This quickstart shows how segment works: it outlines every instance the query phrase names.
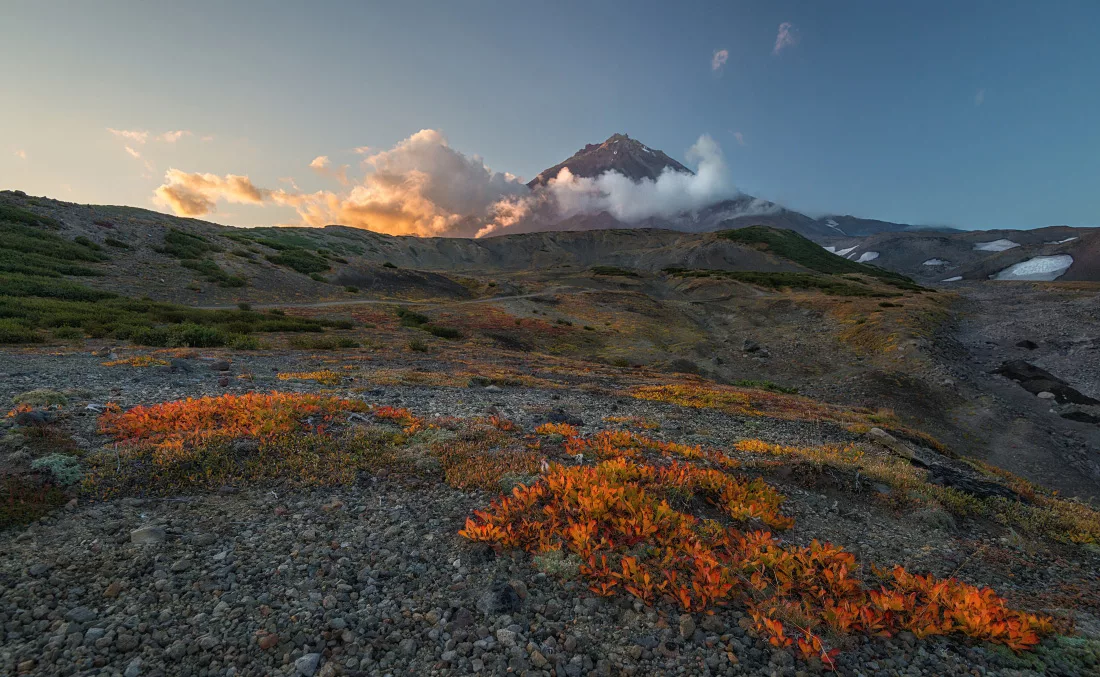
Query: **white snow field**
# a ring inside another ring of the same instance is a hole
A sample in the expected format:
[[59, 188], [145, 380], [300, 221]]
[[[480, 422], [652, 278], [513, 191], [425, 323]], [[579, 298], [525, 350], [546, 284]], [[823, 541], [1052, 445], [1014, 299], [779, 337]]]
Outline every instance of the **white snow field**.
[[924, 261], [922, 265], [929, 266], [941, 266], [950, 265], [951, 262], [937, 258], [932, 258]]
[[963, 278], [960, 276], [956, 276], [942, 280], [942, 282], [952, 282], [961, 281]]
[[1013, 265], [990, 277], [996, 280], [1011, 280], [1053, 281], [1065, 273], [1073, 263], [1073, 258], [1069, 255], [1055, 255], [1053, 256], [1039, 256]]
[[1005, 251], [1020, 246], [1019, 243], [1006, 239], [999, 239], [988, 242], [979, 242], [974, 245], [974, 250], [985, 251], [991, 251], [996, 252]]
[[878, 258], [880, 256], [879, 252], [869, 251], [862, 253], [858, 259], [857, 258], [857, 263], [863, 263], [871, 261]]

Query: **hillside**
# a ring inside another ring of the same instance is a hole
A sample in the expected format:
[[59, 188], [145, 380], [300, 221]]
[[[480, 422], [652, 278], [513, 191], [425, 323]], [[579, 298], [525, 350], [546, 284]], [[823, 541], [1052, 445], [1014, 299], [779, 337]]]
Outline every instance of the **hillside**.
[[1075, 338], [1100, 328], [1094, 289], [1031, 282], [1008, 296], [995, 283], [969, 282], [956, 293], [937, 291], [892, 271], [837, 256], [794, 231], [759, 225], [700, 233], [647, 229], [534, 233], [476, 240], [399, 238], [344, 227], [238, 229], [131, 208], [78, 205], [0, 192], [0, 394], [10, 415], [0, 418], [0, 674], [44, 675], [89, 673], [290, 675], [465, 674], [898, 674], [1083, 675], [1100, 668], [1100, 529], [1098, 352]]

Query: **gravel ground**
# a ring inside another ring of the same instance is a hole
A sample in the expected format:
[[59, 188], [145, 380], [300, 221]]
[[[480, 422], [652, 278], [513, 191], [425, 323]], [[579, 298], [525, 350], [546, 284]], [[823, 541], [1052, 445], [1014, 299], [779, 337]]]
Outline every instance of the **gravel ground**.
[[[339, 489], [290, 492], [236, 486], [211, 495], [75, 503], [21, 530], [0, 532], [0, 674], [63, 675], [569, 675], [802, 675], [823, 673], [823, 666], [777, 650], [747, 631], [748, 621], [737, 608], [687, 616], [663, 602], [650, 609], [630, 598], [597, 598], [582, 584], [539, 573], [528, 556], [474, 545], [456, 535], [468, 514], [492, 500], [488, 494], [457, 491], [432, 478], [399, 478], [379, 475]], [[1064, 614], [1043, 593], [1066, 583], [1086, 588], [1100, 574], [1100, 557], [1031, 543], [1017, 544], [997, 525], [957, 522], [944, 512], [897, 514], [844, 488], [845, 478], [803, 478], [780, 474], [768, 478], [785, 491], [796, 526], [783, 537], [797, 544], [827, 538], [868, 559], [994, 586], [1012, 600]], [[640, 416], [661, 422], [659, 438], [724, 446], [744, 436], [805, 445], [855, 439], [843, 429], [818, 424], [752, 419], [567, 389], [386, 387], [358, 393], [372, 402], [405, 406], [422, 415], [474, 416], [498, 413], [529, 429], [557, 411], [582, 420], [586, 433], [604, 426], [604, 416]], [[79, 441], [96, 446], [95, 415], [83, 406], [112, 400], [128, 405], [250, 389], [314, 389], [310, 383], [232, 380], [225, 386], [212, 360], [192, 359], [188, 371], [100, 366], [102, 358], [83, 352], [52, 356], [30, 353], [0, 355], [0, 397], [43, 387], [79, 392], [68, 409], [80, 413], [69, 422]], [[1059, 644], [1044, 649], [1040, 665], [985, 646], [949, 639], [920, 640], [905, 634], [891, 639], [853, 637], [843, 644], [837, 671], [845, 675], [1080, 675], [1097, 666]], [[269, 373], [316, 366], [310, 356], [258, 353], [234, 358], [233, 372]], [[1087, 608], [1078, 611], [1078, 628], [1100, 640], [1100, 626]]]

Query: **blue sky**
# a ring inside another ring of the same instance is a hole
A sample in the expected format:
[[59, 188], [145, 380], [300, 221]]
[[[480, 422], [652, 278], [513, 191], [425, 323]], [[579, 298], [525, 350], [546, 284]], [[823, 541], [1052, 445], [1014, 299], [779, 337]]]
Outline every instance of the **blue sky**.
[[[440, 130], [453, 150], [480, 158], [490, 169], [529, 178], [588, 144], [622, 131], [680, 159], [701, 134], [719, 143], [737, 187], [798, 209], [973, 228], [1100, 224], [1100, 3], [1052, 3], [954, 2], [719, 2], [680, 7], [668, 2], [432, 3], [70, 3], [6, 2], [0, 60], [7, 65], [0, 89], [0, 186], [80, 202], [127, 204], [169, 211], [153, 194], [171, 168], [189, 174], [245, 176], [263, 191], [325, 192], [343, 201], [363, 173], [359, 162], [425, 129]], [[240, 225], [298, 222], [299, 214], [286, 200], [274, 205], [266, 192], [254, 201], [213, 199], [216, 211], [203, 218]], [[348, 163], [349, 183], [308, 167], [320, 155], [332, 170]], [[776, 50], [780, 24], [789, 24], [790, 43]], [[149, 132], [143, 142], [108, 130]], [[718, 50], [727, 50], [723, 66], [712, 68]], [[168, 131], [189, 132], [169, 142]]]

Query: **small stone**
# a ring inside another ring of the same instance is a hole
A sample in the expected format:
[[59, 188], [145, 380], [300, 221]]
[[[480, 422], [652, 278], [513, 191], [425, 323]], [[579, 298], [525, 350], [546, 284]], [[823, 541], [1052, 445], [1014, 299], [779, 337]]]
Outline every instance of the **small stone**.
[[509, 648], [517, 645], [516, 644], [517, 633], [511, 630], [505, 629], [501, 629], [497, 630], [496, 635], [497, 640], [505, 647]]
[[134, 658], [129, 664], [124, 672], [124, 677], [137, 677], [141, 674], [142, 660], [139, 658]]
[[1037, 394], [1038, 399], [1055, 399], [1055, 394], [1051, 392], [1047, 391], [1042, 391]]
[[28, 673], [34, 670], [36, 664], [35, 660], [31, 659], [19, 663], [17, 666], [17, 670], [21, 673]]
[[201, 533], [192, 537], [191, 541], [195, 546], [203, 547], [211, 545], [216, 542], [217, 538], [214, 534], [206, 533]]
[[227, 360], [217, 360], [210, 365], [210, 369], [213, 371], [225, 372], [230, 370], [232, 364]]
[[304, 677], [312, 677], [316, 672], [318, 668], [321, 656], [319, 653], [309, 653], [298, 658], [295, 662], [295, 669], [298, 674]]
[[183, 558], [172, 563], [170, 570], [175, 573], [180, 573], [185, 571], [190, 568], [191, 564], [190, 560], [186, 558]]
[[89, 608], [84, 606], [79, 606], [69, 611], [65, 616], [67, 620], [78, 623], [90, 623], [98, 618], [97, 614]]
[[278, 635], [261, 631], [262, 634], [257, 634], [257, 638], [256, 641], [259, 648], [266, 651], [278, 645], [280, 638]]
[[165, 541], [166, 537], [166, 531], [163, 527], [157, 526], [145, 526], [130, 532], [130, 539], [132, 544], [139, 545], [157, 544]]
[[489, 385], [484, 388], [484, 392], [497, 393], [502, 392], [502, 390], [499, 386], [493, 385]]
[[104, 597], [111, 598], [115, 598], [120, 594], [121, 590], [121, 586], [119, 582], [114, 581], [107, 587], [103, 593]]
[[128, 652], [134, 650], [140, 643], [136, 636], [128, 634], [121, 634], [117, 636], [114, 645], [116, 649], [122, 652]]
[[682, 614], [679, 619], [679, 630], [681, 638], [687, 640], [692, 637], [696, 629], [696, 625], [694, 620], [690, 614]]
[[28, 568], [28, 572], [30, 576], [37, 577], [42, 576], [48, 572], [50, 568], [49, 566], [43, 563], [37, 563], [32, 565]]
[[416, 640], [410, 638], [406, 638], [399, 643], [398, 648], [399, 653], [405, 656], [412, 656], [416, 654], [418, 647]]
[[335, 498], [329, 502], [321, 506], [322, 511], [327, 512], [332, 512], [340, 509], [344, 507], [344, 503], [340, 500]]
[[228, 376], [221, 376], [218, 381], [218, 385], [223, 388], [228, 386], [230, 381]]
[[541, 669], [548, 665], [548, 661], [544, 655], [538, 650], [534, 650], [530, 655], [531, 663], [537, 668]]

